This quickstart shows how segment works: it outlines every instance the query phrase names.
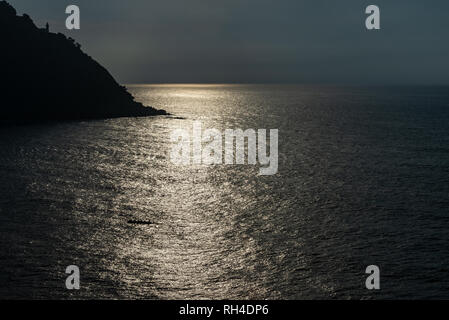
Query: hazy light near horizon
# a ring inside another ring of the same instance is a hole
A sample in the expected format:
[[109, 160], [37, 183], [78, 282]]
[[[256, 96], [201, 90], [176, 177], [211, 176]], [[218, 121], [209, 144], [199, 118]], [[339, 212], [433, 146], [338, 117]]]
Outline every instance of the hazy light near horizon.
[[449, 1], [437, 0], [431, 4], [417, 0], [391, 2], [384, 0], [375, 1], [381, 10], [381, 30], [370, 32], [365, 29], [365, 9], [367, 4], [354, 0], [335, 2], [323, 0], [311, 1], [279, 0], [275, 2], [267, 0], [229, 1], [225, 3], [199, 0], [150, 1], [138, 0], [126, 3], [118, 0], [76, 1], [81, 10], [82, 28], [78, 31], [69, 31], [64, 28], [66, 3], [51, 1], [9, 0], [22, 13], [27, 13], [41, 25], [49, 20], [52, 31], [65, 33], [81, 43], [84, 50], [107, 68], [120, 83], [319, 83], [342, 84], [449, 84], [449, 44], [447, 40], [449, 33]]

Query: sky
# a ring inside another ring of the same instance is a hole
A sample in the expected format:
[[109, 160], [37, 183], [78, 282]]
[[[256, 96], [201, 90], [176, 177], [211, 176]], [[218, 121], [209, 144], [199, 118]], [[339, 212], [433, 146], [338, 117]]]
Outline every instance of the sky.
[[[8, 0], [20, 14], [27, 13], [41, 27], [48, 21], [52, 32], [60, 32], [72, 37], [82, 45], [83, 50], [107, 68], [119, 83], [287, 83], [381, 85], [449, 85], [449, 0], [375, 0], [371, 1], [351, 0], [340, 1], [330, 0], [125, 0]], [[381, 14], [381, 29], [368, 31], [365, 26], [365, 8], [372, 3], [380, 7]], [[65, 8], [72, 4], [78, 5], [81, 12], [81, 29], [70, 31], [65, 28]]]

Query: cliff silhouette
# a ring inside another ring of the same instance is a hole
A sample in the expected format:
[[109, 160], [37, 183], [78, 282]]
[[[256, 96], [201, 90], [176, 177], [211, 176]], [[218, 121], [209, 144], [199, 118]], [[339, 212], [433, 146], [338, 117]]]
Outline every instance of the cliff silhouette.
[[168, 114], [163, 110], [158, 110], [151, 107], [146, 107], [135, 101], [131, 94], [124, 87], [119, 85], [107, 70], [81, 50], [81, 46], [73, 40], [60, 33], [50, 33], [48, 28], [41, 29], [36, 26], [28, 15], [18, 16], [15, 9], [5, 1], [0, 1], [0, 123], [22, 123], [61, 120], [69, 120], [150, 116]]

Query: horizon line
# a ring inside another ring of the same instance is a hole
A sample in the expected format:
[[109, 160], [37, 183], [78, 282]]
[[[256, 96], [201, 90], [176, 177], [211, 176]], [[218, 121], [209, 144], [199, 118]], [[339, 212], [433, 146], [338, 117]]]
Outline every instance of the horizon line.
[[232, 85], [293, 85], [316, 86], [341, 86], [364, 87], [449, 87], [449, 84], [382, 84], [362, 84], [340, 83], [312, 83], [290, 82], [133, 82], [129, 83], [120, 83], [121, 85], [128, 86], [146, 85], [150, 86], [188, 86], [186, 85], [195, 86], [209, 86]]

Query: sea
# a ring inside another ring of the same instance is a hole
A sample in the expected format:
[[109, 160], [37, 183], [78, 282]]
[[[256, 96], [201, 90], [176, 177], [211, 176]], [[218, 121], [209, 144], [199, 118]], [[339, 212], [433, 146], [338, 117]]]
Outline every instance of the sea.
[[[169, 111], [170, 116], [53, 123], [0, 127], [0, 299], [364, 299], [449, 299], [449, 88], [432, 86], [411, 87], [403, 86], [386, 87], [246, 84], [221, 85], [169, 84], [163, 85], [127, 85], [128, 89], [140, 103]], [[199, 121], [204, 129], [278, 129], [278, 172], [273, 175], [258, 175], [260, 166], [251, 164], [177, 165], [169, 159], [173, 144], [170, 138], [173, 131], [179, 129], [192, 130], [193, 123]], [[67, 290], [67, 266], [78, 266], [80, 274], [80, 290]], [[367, 290], [367, 267], [373, 265], [379, 268], [380, 289]]]

